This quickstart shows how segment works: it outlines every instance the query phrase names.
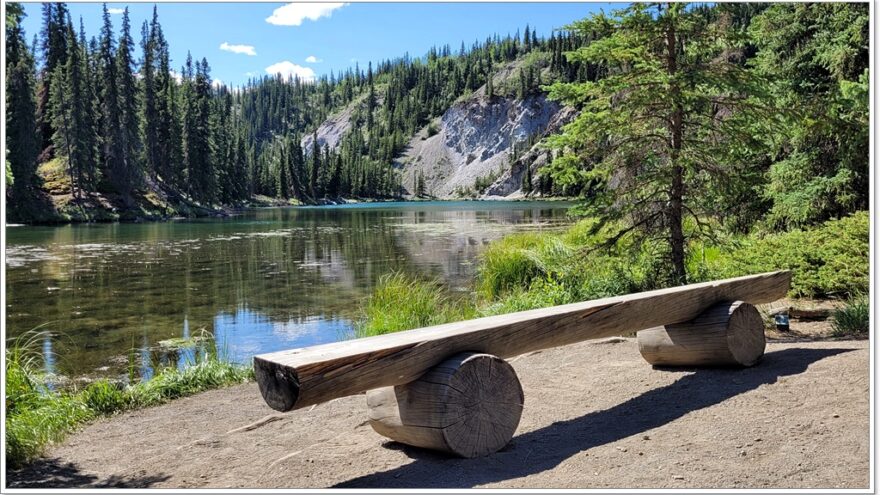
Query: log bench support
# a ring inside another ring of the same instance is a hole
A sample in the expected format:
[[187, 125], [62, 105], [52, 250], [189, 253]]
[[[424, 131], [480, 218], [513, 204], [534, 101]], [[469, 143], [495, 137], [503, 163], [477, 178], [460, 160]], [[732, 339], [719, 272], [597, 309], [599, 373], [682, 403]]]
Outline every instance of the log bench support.
[[[484, 456], [498, 451], [509, 443], [520, 421], [524, 398], [522, 388], [512, 365], [491, 354], [467, 352], [458, 354], [431, 369], [418, 379], [406, 384], [367, 391], [370, 426], [379, 434], [403, 444], [446, 452], [467, 458]], [[758, 311], [753, 305], [740, 301], [725, 301], [713, 305], [690, 322], [656, 327], [638, 332], [637, 336], [640, 354], [652, 365], [681, 366], [753, 366], [764, 355], [765, 341], [763, 322]]]
[[740, 301], [727, 301], [713, 305], [692, 321], [684, 323], [667, 325], [640, 331], [637, 336], [639, 350], [644, 359], [649, 363], [656, 366], [737, 366], [748, 367], [757, 363], [763, 355], [766, 346], [763, 321], [758, 310], [753, 305]]
[[367, 394], [370, 426], [378, 433], [395, 441], [414, 446], [443, 451], [468, 458], [488, 455], [504, 447], [511, 439], [519, 423], [523, 407], [523, 391], [518, 378], [511, 365], [502, 359], [488, 354], [467, 352], [458, 354], [431, 369], [420, 378], [408, 384], [371, 390]]

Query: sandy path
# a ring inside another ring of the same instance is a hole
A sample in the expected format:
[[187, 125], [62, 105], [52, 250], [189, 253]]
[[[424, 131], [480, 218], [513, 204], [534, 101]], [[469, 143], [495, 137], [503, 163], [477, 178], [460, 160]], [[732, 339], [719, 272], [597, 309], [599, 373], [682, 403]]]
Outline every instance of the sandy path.
[[869, 342], [841, 341], [769, 343], [763, 363], [747, 370], [658, 370], [641, 361], [634, 339], [618, 339], [606, 343], [590, 342], [548, 350], [516, 359], [513, 364], [522, 381], [526, 402], [521, 424], [510, 446], [492, 456], [471, 460], [457, 459], [395, 444], [374, 433], [365, 422], [364, 396], [350, 397], [287, 414], [276, 414], [263, 403], [255, 384], [217, 390], [91, 424], [26, 471], [9, 473], [9, 487], [92, 487], [103, 486], [200, 488], [205, 487], [546, 487], [569, 488], [617, 487], [812, 488], [867, 488], [869, 473]]

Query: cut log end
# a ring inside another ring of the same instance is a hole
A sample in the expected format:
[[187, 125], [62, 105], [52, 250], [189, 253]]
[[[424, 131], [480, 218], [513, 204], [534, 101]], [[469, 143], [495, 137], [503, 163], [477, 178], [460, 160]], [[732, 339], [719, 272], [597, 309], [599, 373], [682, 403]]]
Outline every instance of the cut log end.
[[753, 305], [740, 301], [716, 303], [691, 322], [652, 328], [638, 332], [638, 342], [640, 352], [646, 361], [653, 365], [686, 366], [751, 366], [757, 363], [763, 355], [766, 344], [763, 322], [759, 312]]
[[523, 391], [515, 372], [510, 364], [495, 356], [477, 353], [461, 353], [434, 367], [414, 382], [370, 391], [367, 396], [371, 425], [376, 432], [393, 440], [410, 445], [449, 452], [462, 457], [470, 458], [488, 455], [504, 447], [511, 439], [519, 423], [523, 406]]
[[266, 403], [274, 409], [283, 412], [290, 411], [295, 407], [299, 394], [300, 387], [298, 378], [292, 369], [255, 357], [254, 362], [255, 377], [262, 395]]

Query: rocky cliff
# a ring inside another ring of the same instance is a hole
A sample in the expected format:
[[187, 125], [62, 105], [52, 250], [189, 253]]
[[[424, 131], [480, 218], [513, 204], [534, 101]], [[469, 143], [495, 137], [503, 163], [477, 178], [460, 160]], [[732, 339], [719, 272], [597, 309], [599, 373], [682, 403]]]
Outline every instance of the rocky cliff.
[[[554, 132], [572, 117], [572, 111], [546, 99], [545, 95], [534, 95], [521, 100], [509, 97], [494, 97], [490, 99], [478, 92], [465, 100], [456, 103], [441, 116], [412, 138], [405, 151], [395, 164], [402, 170], [404, 186], [409, 194], [414, 194], [419, 175], [424, 176], [425, 191], [428, 195], [443, 198], [466, 196], [511, 196], [519, 193], [522, 176], [526, 166], [539, 167], [544, 154], [532, 145], [549, 132]], [[514, 161], [514, 145], [518, 148], [518, 160]]]

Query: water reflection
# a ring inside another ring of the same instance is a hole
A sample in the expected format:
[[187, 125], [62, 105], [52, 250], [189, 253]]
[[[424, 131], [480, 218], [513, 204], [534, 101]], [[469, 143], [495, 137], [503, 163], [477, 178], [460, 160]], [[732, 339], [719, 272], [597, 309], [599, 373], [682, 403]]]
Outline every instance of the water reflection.
[[256, 353], [338, 340], [350, 331], [363, 298], [368, 295], [379, 276], [394, 270], [437, 277], [454, 289], [468, 288], [478, 253], [485, 244], [511, 231], [553, 229], [567, 222], [563, 203], [460, 202], [454, 203], [387, 204], [310, 208], [279, 208], [248, 211], [231, 218], [143, 224], [110, 224], [49, 227], [18, 227], [7, 229], [7, 329], [11, 338], [43, 323], [56, 336], [45, 343], [47, 368], [64, 375], [125, 375], [136, 361], [139, 375], [149, 377], [155, 364], [174, 365], [194, 357], [195, 348], [171, 352], [158, 344], [169, 339], [186, 339], [204, 331], [215, 336], [218, 350], [241, 362]]

